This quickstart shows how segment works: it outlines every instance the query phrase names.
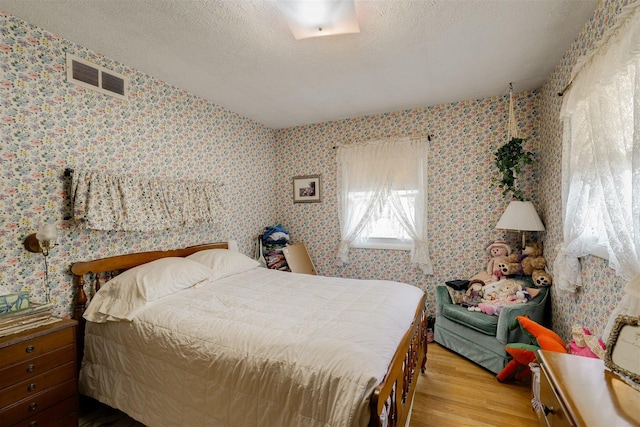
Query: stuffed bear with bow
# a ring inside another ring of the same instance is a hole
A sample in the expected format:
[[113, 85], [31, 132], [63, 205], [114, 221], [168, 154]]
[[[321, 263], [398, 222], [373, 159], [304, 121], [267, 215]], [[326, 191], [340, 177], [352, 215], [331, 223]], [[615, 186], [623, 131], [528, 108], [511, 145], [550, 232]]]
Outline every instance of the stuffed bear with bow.
[[543, 250], [542, 242], [535, 242], [526, 246], [521, 255], [515, 254], [508, 256], [505, 260], [498, 263], [499, 270], [506, 276], [521, 276], [525, 275], [532, 276], [532, 279], [537, 286], [550, 286], [552, 282], [552, 278], [545, 270], [547, 264], [546, 260], [542, 254]]

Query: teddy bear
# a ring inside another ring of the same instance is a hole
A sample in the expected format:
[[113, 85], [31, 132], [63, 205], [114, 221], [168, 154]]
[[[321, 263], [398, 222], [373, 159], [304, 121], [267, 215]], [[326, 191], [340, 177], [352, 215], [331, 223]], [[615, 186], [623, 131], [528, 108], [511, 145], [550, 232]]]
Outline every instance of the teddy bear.
[[510, 246], [503, 241], [496, 241], [487, 247], [486, 251], [490, 258], [489, 262], [488, 262], [486, 271], [488, 275], [491, 275], [494, 281], [500, 280], [503, 276], [502, 272], [498, 267], [499, 263], [506, 261], [506, 258], [511, 255], [512, 250]]
[[532, 274], [532, 279], [535, 285], [539, 287], [547, 287], [551, 285], [552, 283], [552, 276], [549, 274], [544, 270], [535, 270]]
[[542, 254], [542, 242], [536, 242], [526, 246], [521, 255], [513, 254], [507, 257], [506, 260], [498, 263], [498, 267], [505, 276], [518, 275], [527, 275], [532, 276], [532, 280], [539, 286], [550, 286], [553, 278], [545, 271], [546, 265], [546, 260]]
[[507, 256], [511, 255], [512, 248], [503, 241], [496, 240], [485, 249], [490, 258], [487, 264], [485, 271], [473, 276], [471, 280], [480, 280], [487, 284], [501, 280], [503, 277], [502, 271], [498, 268], [498, 264], [506, 260]]

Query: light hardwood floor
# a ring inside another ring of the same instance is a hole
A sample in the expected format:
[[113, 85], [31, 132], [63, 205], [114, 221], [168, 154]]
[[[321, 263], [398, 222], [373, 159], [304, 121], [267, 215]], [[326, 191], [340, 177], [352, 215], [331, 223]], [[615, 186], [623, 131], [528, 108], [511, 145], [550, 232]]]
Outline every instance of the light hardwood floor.
[[412, 413], [410, 427], [485, 426], [503, 427], [501, 426], [535, 427], [539, 425], [531, 404], [531, 381], [500, 383], [495, 379], [495, 375], [436, 343], [429, 343], [428, 349], [426, 373], [420, 375], [417, 386]]

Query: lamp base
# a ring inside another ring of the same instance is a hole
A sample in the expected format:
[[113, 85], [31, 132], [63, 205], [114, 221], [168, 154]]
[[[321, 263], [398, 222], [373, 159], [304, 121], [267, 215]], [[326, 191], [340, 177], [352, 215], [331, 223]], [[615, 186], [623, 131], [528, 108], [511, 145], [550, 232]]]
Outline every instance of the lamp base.
[[35, 253], [42, 253], [42, 249], [38, 240], [36, 237], [36, 233], [32, 233], [25, 238], [24, 242], [24, 246], [27, 251]]

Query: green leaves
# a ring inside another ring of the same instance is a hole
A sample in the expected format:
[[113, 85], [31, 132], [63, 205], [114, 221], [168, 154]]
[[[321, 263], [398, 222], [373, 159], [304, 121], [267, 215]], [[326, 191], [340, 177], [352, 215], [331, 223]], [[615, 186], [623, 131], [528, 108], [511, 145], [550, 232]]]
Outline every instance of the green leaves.
[[500, 174], [500, 180], [494, 180], [494, 185], [502, 189], [503, 196], [507, 197], [509, 193], [512, 193], [514, 198], [520, 201], [524, 200], [524, 196], [521, 190], [517, 188], [517, 178], [522, 172], [524, 166], [533, 164], [534, 156], [531, 152], [524, 151], [523, 146], [525, 139], [519, 138], [512, 138], [509, 142], [500, 148], [495, 154], [495, 162]]

